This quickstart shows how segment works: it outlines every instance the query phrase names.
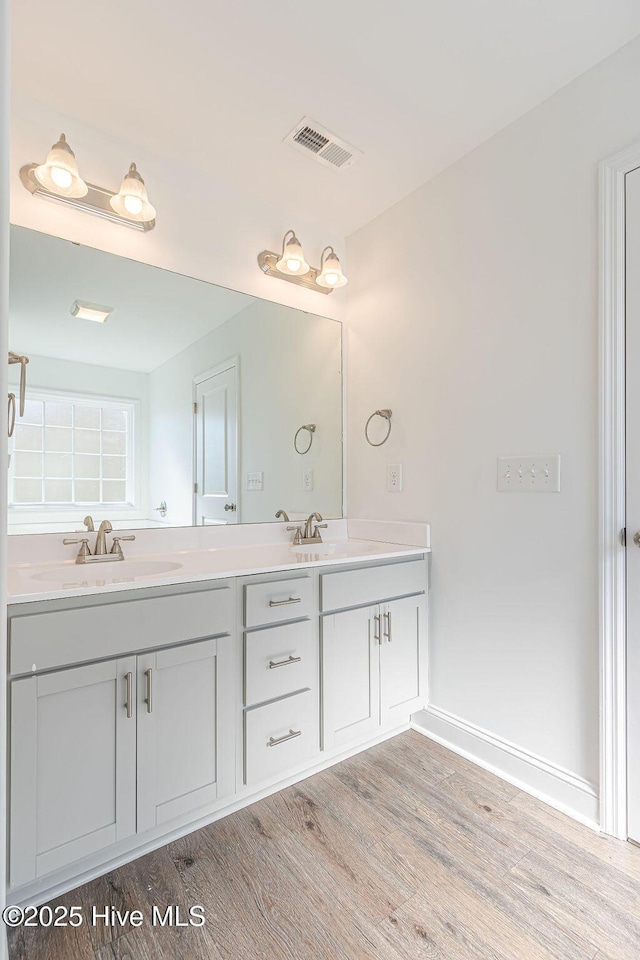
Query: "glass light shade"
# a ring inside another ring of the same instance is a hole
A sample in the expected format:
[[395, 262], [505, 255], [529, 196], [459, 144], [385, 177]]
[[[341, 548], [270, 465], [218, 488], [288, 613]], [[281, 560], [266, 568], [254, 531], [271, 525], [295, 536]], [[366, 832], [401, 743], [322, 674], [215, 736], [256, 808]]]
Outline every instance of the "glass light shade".
[[282, 256], [276, 263], [276, 268], [282, 273], [294, 276], [301, 276], [309, 272], [310, 268], [305, 260], [301, 244], [291, 230], [292, 237], [285, 244]]
[[109, 200], [113, 210], [121, 216], [136, 222], [147, 222], [155, 219], [156, 211], [149, 201], [144, 181], [138, 172], [135, 163], [132, 163], [128, 172], [123, 179], [119, 192]]
[[343, 273], [339, 259], [333, 250], [329, 248], [331, 251], [326, 258], [322, 262], [322, 268], [321, 272], [316, 279], [317, 284], [326, 288], [334, 288], [341, 287], [347, 284], [348, 280]]
[[88, 186], [79, 175], [77, 163], [73, 152], [66, 141], [65, 135], [61, 134], [58, 142], [54, 144], [49, 152], [45, 163], [35, 168], [34, 175], [39, 184], [52, 193], [65, 197], [76, 198], [84, 197], [88, 192]]

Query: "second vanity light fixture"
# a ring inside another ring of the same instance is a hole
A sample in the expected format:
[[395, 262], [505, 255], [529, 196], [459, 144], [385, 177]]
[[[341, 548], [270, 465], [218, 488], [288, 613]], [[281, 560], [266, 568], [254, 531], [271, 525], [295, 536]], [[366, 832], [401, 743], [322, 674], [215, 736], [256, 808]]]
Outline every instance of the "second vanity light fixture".
[[26, 189], [35, 196], [68, 204], [76, 208], [126, 226], [145, 231], [151, 230], [155, 225], [156, 211], [149, 201], [146, 186], [134, 163], [130, 165], [117, 193], [83, 180], [80, 175], [76, 158], [63, 133], [50, 150], [44, 163], [40, 164], [33, 163], [22, 167], [20, 171], [21, 180]]
[[324, 294], [330, 294], [333, 289], [344, 286], [348, 281], [342, 270], [340, 261], [332, 246], [328, 246], [322, 251], [319, 268], [312, 267], [306, 262], [301, 244], [293, 230], [288, 230], [283, 237], [281, 254], [265, 250], [258, 255], [258, 263], [261, 270], [268, 275], [304, 286]]

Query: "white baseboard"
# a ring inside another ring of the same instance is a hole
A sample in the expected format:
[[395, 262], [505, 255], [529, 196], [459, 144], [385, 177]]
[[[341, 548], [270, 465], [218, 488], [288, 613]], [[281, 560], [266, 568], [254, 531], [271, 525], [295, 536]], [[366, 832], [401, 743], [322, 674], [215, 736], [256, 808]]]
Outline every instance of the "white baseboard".
[[465, 720], [435, 706], [430, 706], [412, 716], [412, 729], [433, 740], [589, 827], [599, 831], [599, 799], [596, 785]]

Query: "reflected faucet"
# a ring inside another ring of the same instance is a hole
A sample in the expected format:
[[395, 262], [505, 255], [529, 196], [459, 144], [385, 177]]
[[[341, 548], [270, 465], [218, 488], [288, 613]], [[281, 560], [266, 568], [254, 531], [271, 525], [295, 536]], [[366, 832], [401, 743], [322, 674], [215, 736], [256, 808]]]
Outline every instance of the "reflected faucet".
[[290, 522], [290, 519], [288, 515], [285, 510], [279, 509], [275, 515], [276, 520], [277, 519], [283, 519], [286, 523]]
[[111, 522], [107, 520], [103, 520], [100, 525], [97, 536], [94, 553], [95, 556], [101, 556], [107, 554], [106, 541], [106, 534], [112, 532], [112, 527]]

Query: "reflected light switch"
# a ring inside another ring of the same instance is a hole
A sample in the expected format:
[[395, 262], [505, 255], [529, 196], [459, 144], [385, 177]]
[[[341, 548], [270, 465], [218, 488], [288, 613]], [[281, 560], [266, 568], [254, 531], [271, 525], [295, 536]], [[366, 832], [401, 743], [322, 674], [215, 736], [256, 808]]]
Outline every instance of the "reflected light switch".
[[263, 472], [256, 472], [246, 474], [246, 491], [263, 491]]

